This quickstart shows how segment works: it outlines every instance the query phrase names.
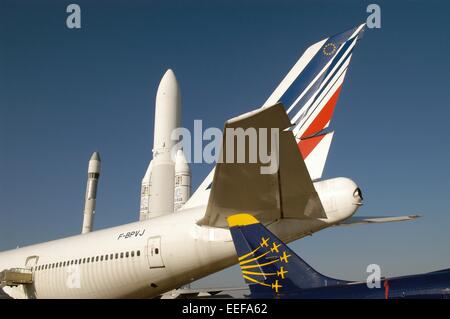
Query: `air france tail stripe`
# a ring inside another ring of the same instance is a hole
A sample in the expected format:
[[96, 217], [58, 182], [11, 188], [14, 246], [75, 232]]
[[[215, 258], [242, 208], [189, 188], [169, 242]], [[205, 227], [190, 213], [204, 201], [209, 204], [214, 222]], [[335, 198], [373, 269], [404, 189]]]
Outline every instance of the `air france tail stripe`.
[[298, 146], [304, 160], [305, 160], [308, 156], [322, 140], [326, 135], [327, 134], [323, 134], [306, 139], [302, 139], [298, 142]]
[[[317, 67], [318, 62], [320, 62], [320, 58], [324, 58], [320, 54], [320, 50], [314, 57], [311, 61], [311, 64], [300, 74], [298, 76], [280, 99], [281, 102], [287, 106], [290, 105], [287, 111], [288, 115], [295, 106], [299, 105], [299, 101], [303, 99], [304, 95], [310, 92], [314, 92], [317, 88], [316, 86], [320, 84], [322, 78], [323, 80], [325, 70], [327, 70], [333, 62], [336, 56], [344, 49], [342, 45], [338, 50], [335, 56], [327, 62], [323, 68], [317, 74], [313, 79], [309, 79], [312, 77], [310, 73], [313, 73]], [[309, 84], [305, 88], [301, 88], [300, 84], [306, 83], [305, 82]], [[324, 45], [328, 44], [329, 38]], [[297, 92], [301, 92], [299, 96], [296, 95], [299, 93]], [[293, 97], [298, 96], [295, 98]]]
[[341, 84], [333, 95], [322, 109], [308, 128], [302, 135], [302, 137], [307, 137], [319, 132], [326, 127], [327, 123], [329, 123], [333, 114], [342, 86]]
[[[352, 36], [346, 41], [340, 47], [333, 58], [327, 63], [319, 73], [302, 92], [298, 98], [293, 102], [295, 103], [290, 104], [289, 98], [281, 97], [281, 101], [286, 105], [290, 105], [287, 112], [290, 113], [292, 109], [298, 105], [302, 105], [305, 103], [300, 103], [300, 101], [308, 100], [314, 92], [316, 92], [318, 87], [333, 69], [343, 55], [345, 55], [347, 50], [350, 46], [353, 48], [357, 41], [358, 37]], [[295, 85], [297, 81], [306, 80], [304, 74], [301, 74], [294, 82], [292, 86], [286, 91], [285, 96], [287, 93], [288, 97], [291, 91], [299, 92], [299, 89], [295, 90]], [[332, 42], [333, 36], [327, 40], [325, 45]], [[328, 70], [326, 74], [324, 74], [324, 70]]]
[[[336, 68], [333, 68], [333, 72], [329, 75], [325, 81], [321, 82], [322, 85], [320, 89], [315, 92], [316, 94], [313, 95], [310, 100], [308, 100], [295, 116], [291, 119], [293, 123], [297, 123], [297, 121], [301, 116], [303, 114], [307, 112], [310, 107], [310, 105], [314, 103], [317, 99], [323, 92], [329, 84], [342, 69], [346, 63], [351, 57], [354, 45], [346, 51], [344, 56], [339, 61], [340, 62]], [[301, 103], [296, 105], [302, 105]]]
[[[347, 41], [343, 46], [342, 44], [341, 49], [330, 62], [329, 66], [325, 67], [321, 74], [315, 81], [315, 82], [304, 96], [294, 103], [288, 110], [288, 114], [294, 109], [299, 106], [303, 106], [307, 104], [307, 101], [312, 100], [317, 97], [330, 80], [330, 79], [342, 65], [341, 59], [344, 55], [344, 61], [353, 48], [356, 41], [355, 39]], [[335, 66], [338, 65], [338, 67]]]
[[333, 78], [334, 81], [325, 93], [320, 100], [316, 101], [314, 107], [310, 107], [310, 109], [302, 115], [301, 121], [297, 121], [297, 126], [293, 129], [294, 135], [298, 136], [297, 135], [308, 123], [308, 128], [311, 124], [309, 122], [310, 118], [313, 122], [315, 120], [312, 117], [320, 107], [323, 107], [333, 95], [332, 95], [327, 99], [325, 99], [330, 92], [334, 92], [337, 88], [341, 86], [345, 77], [346, 72], [347, 70], [348, 62], [345, 67], [340, 71], [342, 72], [336, 76], [338, 77]]

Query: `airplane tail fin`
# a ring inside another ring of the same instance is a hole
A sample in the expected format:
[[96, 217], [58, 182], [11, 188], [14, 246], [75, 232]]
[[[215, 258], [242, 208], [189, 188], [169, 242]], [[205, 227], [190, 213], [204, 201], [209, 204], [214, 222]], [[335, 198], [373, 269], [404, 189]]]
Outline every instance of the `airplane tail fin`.
[[333, 135], [334, 134], [323, 131], [329, 126], [356, 43], [361, 38], [364, 31], [365, 23], [346, 31], [335, 35], [314, 44], [308, 48], [264, 104], [263, 108], [280, 102], [286, 106], [289, 118], [294, 125], [292, 130], [311, 176], [313, 180], [321, 178]]
[[300, 289], [304, 289], [337, 285], [338, 284], [346, 283], [323, 275], [315, 270], [297, 255], [285, 244], [272, 233], [255, 218], [251, 215], [247, 214], [238, 214], [230, 216], [227, 220], [237, 253], [239, 262], [243, 277], [250, 289], [252, 297], [267, 298], [271, 298]]

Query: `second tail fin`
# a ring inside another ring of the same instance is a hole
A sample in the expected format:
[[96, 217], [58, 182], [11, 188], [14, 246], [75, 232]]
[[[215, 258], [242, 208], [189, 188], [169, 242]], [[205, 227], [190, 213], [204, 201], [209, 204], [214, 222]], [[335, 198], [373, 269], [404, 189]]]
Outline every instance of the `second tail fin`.
[[235, 247], [237, 252], [239, 263], [242, 273], [244, 279], [249, 286], [251, 291], [252, 297], [269, 298], [282, 294], [291, 293], [297, 290], [337, 285], [345, 282], [334, 279], [323, 275], [316, 271], [297, 255], [285, 244], [264, 226], [255, 218], [248, 214], [239, 214], [228, 217], [228, 223]]

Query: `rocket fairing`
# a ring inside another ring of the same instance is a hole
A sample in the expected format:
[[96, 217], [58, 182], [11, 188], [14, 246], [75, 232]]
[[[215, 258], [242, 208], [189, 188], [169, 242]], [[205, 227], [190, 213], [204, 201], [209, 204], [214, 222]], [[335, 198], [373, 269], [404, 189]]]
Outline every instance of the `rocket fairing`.
[[183, 150], [178, 150], [176, 155], [175, 166], [175, 177], [174, 200], [174, 210], [177, 211], [186, 203], [189, 198], [191, 194], [191, 171], [184, 154]]
[[93, 222], [95, 211], [97, 190], [98, 182], [100, 174], [101, 160], [98, 152], [94, 152], [91, 157], [89, 161], [88, 168], [88, 177], [86, 190], [84, 214], [82, 230], [82, 234], [88, 233], [92, 231]]

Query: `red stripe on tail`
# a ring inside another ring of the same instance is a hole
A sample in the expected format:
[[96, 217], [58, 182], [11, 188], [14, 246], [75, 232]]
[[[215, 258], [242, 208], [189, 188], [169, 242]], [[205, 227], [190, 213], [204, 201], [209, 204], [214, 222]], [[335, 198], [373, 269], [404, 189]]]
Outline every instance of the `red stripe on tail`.
[[310, 125], [307, 130], [303, 133], [302, 138], [310, 136], [315, 134], [319, 132], [324, 129], [328, 122], [330, 121], [334, 111], [335, 106], [337, 102], [342, 85], [338, 87], [338, 88]]
[[298, 142], [298, 146], [304, 160], [307, 158], [307, 157], [315, 148], [326, 135], [327, 134], [322, 134], [324, 135], [320, 135], [305, 139], [302, 140], [302, 139]]

